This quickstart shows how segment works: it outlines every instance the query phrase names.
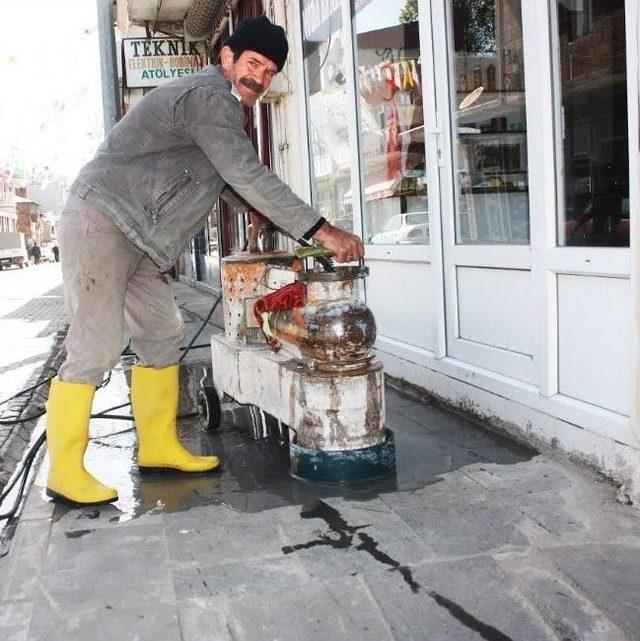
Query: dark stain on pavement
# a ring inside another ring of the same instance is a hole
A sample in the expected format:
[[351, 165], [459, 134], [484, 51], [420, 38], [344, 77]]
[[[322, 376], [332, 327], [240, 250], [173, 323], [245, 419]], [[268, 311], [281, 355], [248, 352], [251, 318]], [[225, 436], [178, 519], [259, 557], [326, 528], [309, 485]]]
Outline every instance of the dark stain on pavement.
[[411, 570], [377, 548], [379, 543], [369, 535], [358, 531], [370, 526], [369, 524], [363, 525], [349, 525], [338, 510], [321, 500], [317, 500], [311, 504], [302, 508], [301, 517], [305, 519], [319, 518], [325, 521], [331, 533], [339, 535], [337, 539], [329, 534], [321, 534], [318, 538], [305, 543], [292, 546], [286, 546], [281, 549], [285, 555], [303, 549], [319, 546], [328, 546], [338, 549], [345, 549], [353, 545], [354, 534], [359, 538], [360, 544], [355, 546], [356, 550], [363, 551], [369, 554], [377, 561], [390, 566], [392, 570], [398, 571], [414, 593], [419, 591], [420, 586], [413, 578]]
[[513, 639], [491, 626], [480, 621], [464, 609], [459, 605], [434, 591], [430, 590], [428, 594], [438, 605], [448, 610], [452, 616], [466, 627], [478, 633], [481, 637], [487, 641], [513, 641]]
[[66, 531], [65, 534], [66, 537], [72, 539], [76, 539], [94, 532], [96, 529], [81, 529], [83, 530]]
[[[370, 524], [360, 525], [350, 525], [343, 517], [338, 510], [321, 500], [317, 500], [312, 503], [303, 507], [301, 511], [301, 518], [306, 519], [318, 518], [324, 520], [331, 532], [318, 535], [319, 537], [305, 543], [282, 547], [283, 554], [288, 554], [301, 550], [321, 546], [328, 546], [337, 549], [345, 549], [353, 546], [354, 535], [361, 541], [355, 546], [356, 550], [366, 552], [377, 561], [390, 567], [392, 571], [398, 571], [414, 593], [420, 592], [422, 587], [414, 578], [411, 569], [391, 557], [379, 548], [379, 543], [371, 536], [365, 532], [358, 531], [370, 527]], [[453, 601], [433, 590], [429, 590], [425, 593], [440, 606], [444, 608], [458, 621], [466, 627], [476, 632], [487, 641], [514, 641], [511, 637], [504, 634], [492, 626], [482, 622]]]
[[418, 592], [421, 586], [414, 579], [411, 571], [407, 566], [403, 566], [397, 561], [385, 553], [378, 549], [378, 542], [374, 540], [371, 536], [365, 533], [357, 533], [362, 543], [355, 548], [364, 551], [370, 554], [373, 558], [382, 563], [388, 565], [394, 570], [398, 571], [414, 593]]

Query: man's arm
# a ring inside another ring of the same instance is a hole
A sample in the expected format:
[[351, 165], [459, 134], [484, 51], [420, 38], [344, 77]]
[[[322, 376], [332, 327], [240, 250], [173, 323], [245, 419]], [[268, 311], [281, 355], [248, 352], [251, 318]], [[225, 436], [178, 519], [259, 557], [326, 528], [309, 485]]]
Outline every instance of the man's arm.
[[277, 226], [296, 239], [313, 236], [334, 252], [338, 261], [357, 260], [363, 256], [363, 248], [359, 238], [332, 226], [319, 216], [311, 207], [292, 192], [290, 188], [260, 162], [252, 145], [244, 130], [244, 113], [235, 99], [229, 94], [204, 88], [198, 88], [188, 93], [176, 109], [176, 117], [184, 123], [194, 142], [202, 149], [223, 179], [236, 194], [268, 218]]
[[231, 188], [227, 185], [223, 190], [220, 195], [220, 196], [226, 203], [240, 212], [249, 211], [252, 207], [243, 199]]

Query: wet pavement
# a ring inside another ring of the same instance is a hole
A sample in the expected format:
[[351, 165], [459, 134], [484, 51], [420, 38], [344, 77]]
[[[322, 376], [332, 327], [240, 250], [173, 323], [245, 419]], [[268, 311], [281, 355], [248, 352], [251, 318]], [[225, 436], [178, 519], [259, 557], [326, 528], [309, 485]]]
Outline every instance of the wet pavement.
[[[43, 492], [46, 458], [39, 470], [7, 556], [0, 560], [0, 639], [202, 640], [433, 641], [631, 640], [640, 638], [640, 521], [634, 508], [615, 503], [615, 488], [591, 472], [538, 453], [435, 406], [421, 403], [388, 387], [386, 423], [395, 432], [397, 467], [395, 476], [367, 485], [344, 487], [311, 485], [290, 476], [287, 446], [274, 437], [257, 441], [235, 427], [229, 414], [218, 432], [203, 432], [196, 418], [180, 421], [182, 438], [191, 449], [222, 456], [222, 470], [202, 475], [139, 473], [135, 463], [135, 437], [127, 421], [94, 420], [86, 464], [101, 480], [117, 487], [121, 499], [114, 505], [71, 510], [48, 501]], [[94, 412], [128, 400], [126, 358], [105, 389], [98, 391]], [[193, 319], [205, 316], [211, 301], [206, 296], [177, 289]], [[183, 386], [198, 379], [207, 349], [189, 354], [191, 376]]]

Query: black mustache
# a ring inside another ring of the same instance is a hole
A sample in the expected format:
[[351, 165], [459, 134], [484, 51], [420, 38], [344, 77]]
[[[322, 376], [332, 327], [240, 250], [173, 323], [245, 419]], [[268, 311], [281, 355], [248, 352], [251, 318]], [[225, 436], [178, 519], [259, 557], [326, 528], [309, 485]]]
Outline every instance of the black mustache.
[[262, 93], [265, 89], [263, 85], [256, 81], [250, 78], [246, 77], [242, 77], [238, 82], [246, 86], [253, 91], [257, 93]]

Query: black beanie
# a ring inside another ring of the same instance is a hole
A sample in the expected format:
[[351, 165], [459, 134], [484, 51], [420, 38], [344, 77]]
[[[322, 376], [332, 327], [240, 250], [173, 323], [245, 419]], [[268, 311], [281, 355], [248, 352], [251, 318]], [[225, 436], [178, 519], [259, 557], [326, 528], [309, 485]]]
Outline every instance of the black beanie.
[[239, 53], [245, 50], [255, 51], [269, 58], [277, 67], [281, 71], [287, 58], [288, 52], [288, 44], [283, 27], [272, 24], [266, 16], [258, 18], [247, 19], [239, 23], [232, 34], [223, 44], [228, 46], [235, 52]]

